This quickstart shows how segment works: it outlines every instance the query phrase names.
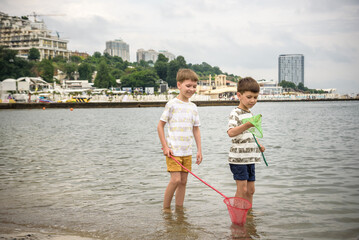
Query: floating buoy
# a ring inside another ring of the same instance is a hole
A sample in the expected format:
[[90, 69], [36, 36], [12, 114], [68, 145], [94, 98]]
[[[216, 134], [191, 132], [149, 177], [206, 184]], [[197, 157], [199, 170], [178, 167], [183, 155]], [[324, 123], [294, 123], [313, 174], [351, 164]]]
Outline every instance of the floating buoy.
[[73, 108], [70, 108], [70, 111], [73, 111]]

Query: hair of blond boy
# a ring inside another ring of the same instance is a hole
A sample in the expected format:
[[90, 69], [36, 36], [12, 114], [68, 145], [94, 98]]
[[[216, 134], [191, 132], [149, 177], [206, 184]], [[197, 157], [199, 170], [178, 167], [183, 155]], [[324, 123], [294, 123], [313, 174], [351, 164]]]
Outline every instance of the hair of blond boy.
[[256, 80], [250, 77], [245, 77], [240, 80], [237, 85], [237, 92], [241, 93], [242, 94], [246, 91], [250, 91], [254, 93], [258, 93], [260, 89], [260, 87]]
[[198, 80], [199, 80], [197, 75], [193, 70], [189, 69], [179, 69], [179, 71], [177, 73], [176, 80], [181, 83], [186, 80], [190, 80], [198, 82]]

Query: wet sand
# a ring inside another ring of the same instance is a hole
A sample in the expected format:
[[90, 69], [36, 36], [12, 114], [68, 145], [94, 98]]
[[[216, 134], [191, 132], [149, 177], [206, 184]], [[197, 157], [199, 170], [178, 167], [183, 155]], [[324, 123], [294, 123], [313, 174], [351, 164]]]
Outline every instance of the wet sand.
[[11, 224], [3, 224], [3, 222], [0, 226], [0, 240], [97, 240], [94, 238], [86, 237], [64, 232], [54, 229], [34, 228], [23, 226]]

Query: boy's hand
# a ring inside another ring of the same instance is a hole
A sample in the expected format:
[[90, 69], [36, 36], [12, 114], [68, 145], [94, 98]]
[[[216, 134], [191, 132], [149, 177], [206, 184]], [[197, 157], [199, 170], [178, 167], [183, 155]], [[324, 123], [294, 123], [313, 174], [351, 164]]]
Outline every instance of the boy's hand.
[[202, 155], [201, 151], [198, 151], [197, 154], [196, 160], [196, 164], [199, 165], [202, 161], [203, 158]]
[[173, 153], [171, 149], [167, 147], [163, 148], [162, 147], [163, 153], [164, 155], [168, 157], [173, 156]]
[[263, 152], [265, 151], [265, 147], [264, 146], [260, 144], [260, 151]]

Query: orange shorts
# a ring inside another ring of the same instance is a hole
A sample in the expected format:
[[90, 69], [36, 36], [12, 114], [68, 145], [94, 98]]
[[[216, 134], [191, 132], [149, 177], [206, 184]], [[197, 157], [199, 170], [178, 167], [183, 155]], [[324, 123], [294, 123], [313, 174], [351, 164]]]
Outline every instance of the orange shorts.
[[[166, 157], [167, 169], [168, 172], [188, 172], [184, 169], [174, 160], [172, 158]], [[191, 156], [173, 157], [178, 161], [185, 167], [189, 170], [191, 171], [192, 160], [192, 156], [190, 155]]]

